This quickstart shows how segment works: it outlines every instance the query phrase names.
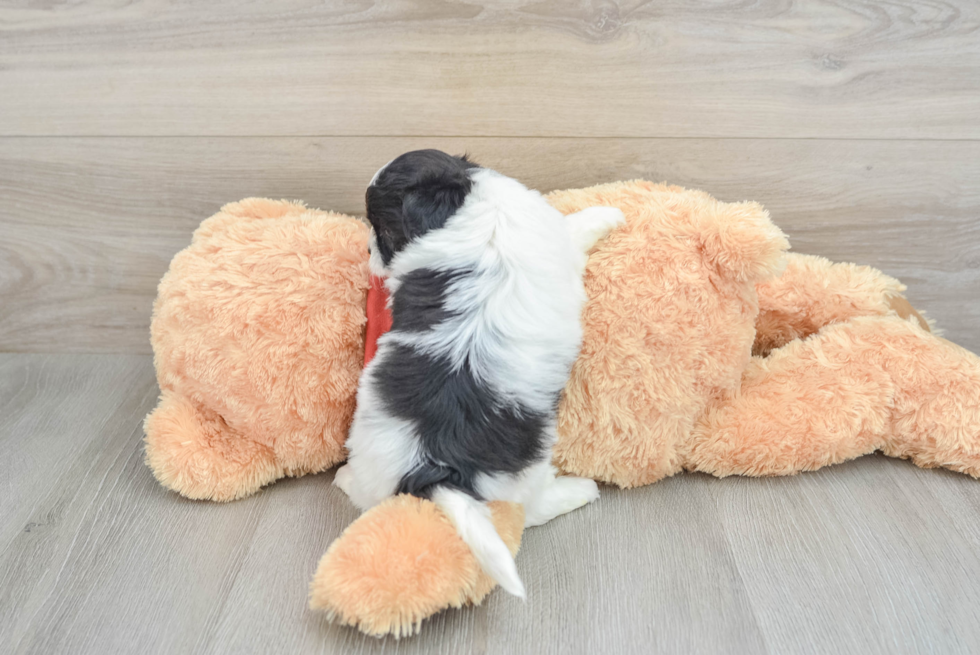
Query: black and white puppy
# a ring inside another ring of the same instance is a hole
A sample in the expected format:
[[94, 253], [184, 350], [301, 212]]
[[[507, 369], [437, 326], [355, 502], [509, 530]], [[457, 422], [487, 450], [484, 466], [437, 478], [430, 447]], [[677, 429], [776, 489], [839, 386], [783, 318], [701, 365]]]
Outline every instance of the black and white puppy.
[[621, 210], [597, 206], [567, 217], [550, 206], [538, 192], [494, 171], [433, 149], [406, 153], [380, 169], [366, 192], [367, 216], [373, 228], [370, 265], [373, 273], [385, 277], [393, 319], [392, 330], [379, 339], [377, 354], [360, 376], [356, 412], [347, 442], [349, 462], [337, 472], [336, 482], [363, 511], [399, 492], [431, 499], [446, 513], [485, 571], [510, 593], [523, 597], [525, 591], [510, 553], [493, 526], [485, 501], [503, 500], [523, 503], [528, 526], [538, 525], [598, 498], [594, 480], [557, 476], [551, 463], [559, 398], [578, 353], [582, 337], [581, 313], [586, 297], [582, 280], [589, 248], [624, 219]]

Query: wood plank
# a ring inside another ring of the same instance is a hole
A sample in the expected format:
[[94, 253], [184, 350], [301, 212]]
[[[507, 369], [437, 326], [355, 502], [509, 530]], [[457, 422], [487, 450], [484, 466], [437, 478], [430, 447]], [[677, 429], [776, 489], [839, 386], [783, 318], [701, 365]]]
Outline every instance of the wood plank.
[[[811, 475], [760, 480], [729, 478], [717, 484], [719, 508], [740, 574], [770, 652], [973, 653], [980, 642], [980, 630], [975, 619], [980, 608], [980, 593], [973, 581], [980, 572], [975, 520], [963, 520], [980, 502], [980, 487], [974, 479], [942, 470], [923, 471], [906, 462], [870, 456]], [[950, 492], [958, 495], [957, 503], [948, 503]]]
[[421, 2], [242, 3], [235, 0], [183, 4], [172, 1], [148, 3], [89, 1], [64, 5], [5, 3], [0, 11], [0, 135], [413, 135], [693, 137], [980, 138], [980, 97], [975, 90], [980, 68], [980, 6], [972, 0], [814, 3], [788, 2], [734, 3], [630, 0], [602, 3], [528, 0], [483, 3]]
[[134, 399], [156, 394], [150, 357], [125, 355], [108, 358], [88, 355], [38, 356], [0, 354], [0, 464], [0, 552], [21, 531], [38, 535], [64, 519], [65, 507], [53, 502], [53, 513], [31, 521], [28, 517], [36, 512], [35, 504], [47, 496], [66, 474], [85, 475], [85, 469], [78, 470], [79, 462], [99, 457], [104, 445], [100, 438], [102, 431], [130, 430], [143, 419], [139, 411], [133, 412]]
[[[727, 545], [706, 478], [694, 476], [646, 489], [626, 492], [607, 488], [600, 503], [528, 532], [517, 563], [530, 595], [526, 605], [497, 591], [479, 607], [443, 613], [427, 623], [417, 638], [375, 640], [324, 622], [317, 615], [303, 617], [305, 610], [296, 588], [304, 588], [331, 531], [318, 525], [331, 509], [352, 521], [356, 514], [341, 495], [319, 500], [312, 525], [307, 502], [294, 496], [309, 493], [304, 481], [289, 482], [289, 499], [264, 514], [218, 625], [206, 645], [211, 653], [315, 652], [386, 653], [506, 653], [534, 655], [549, 653], [586, 652], [647, 653], [654, 644], [658, 652], [690, 652], [697, 646], [708, 652], [763, 652], [764, 646]], [[303, 567], [284, 557], [283, 534], [300, 550]], [[702, 633], [690, 627], [710, 620], [713, 629]], [[668, 531], [646, 529], [656, 522], [678, 527]], [[682, 562], [684, 566], [665, 566], [663, 562]], [[335, 520], [325, 519], [333, 530]]]
[[487, 652], [506, 653], [517, 647], [520, 653], [566, 652], [643, 654], [648, 653], [766, 653], [765, 635], [756, 620], [714, 500], [715, 479], [700, 475], [679, 476], [642, 489], [624, 490], [603, 486], [600, 501], [539, 528], [529, 530], [518, 564], [530, 596], [526, 607], [499, 593], [488, 599], [490, 619], [487, 629]]
[[0, 351], [147, 353], [149, 317], [157, 283], [173, 254], [186, 245], [195, 226], [226, 202], [252, 195], [305, 199], [314, 206], [356, 214], [363, 211], [363, 187], [377, 168], [399, 153], [422, 146], [471, 153], [480, 161], [544, 190], [582, 186], [619, 179], [645, 178], [705, 189], [723, 200], [753, 199], [764, 203], [799, 251], [877, 266], [908, 283], [910, 300], [938, 320], [951, 339], [980, 352], [980, 304], [971, 301], [980, 295], [980, 142], [664, 139], [339, 138], [5, 138], [0, 146]]
[[[0, 371], [7, 382], [0, 390], [0, 444], [30, 450], [30, 469], [2, 459], [0, 475], [20, 492], [19, 502], [0, 505], [0, 525], [11, 528], [0, 549], [0, 635], [9, 652], [263, 653], [268, 652], [567, 653], [581, 643], [620, 645], [623, 653], [644, 652], [636, 638], [653, 636], [647, 619], [684, 628], [676, 633], [659, 631], [654, 643], [736, 645], [758, 650], [762, 642], [739, 587], [728, 584], [734, 567], [702, 476], [679, 478], [659, 491], [606, 491], [605, 502], [529, 533], [519, 562], [533, 599], [528, 605], [497, 593], [482, 607], [446, 613], [429, 622], [420, 638], [400, 641], [373, 639], [327, 622], [306, 608], [306, 588], [319, 556], [358, 514], [327, 475], [282, 481], [252, 498], [224, 505], [186, 501], [158, 486], [143, 463], [139, 419], [154, 403], [151, 360], [146, 356], [68, 355], [0, 355]], [[642, 525], [655, 516], [678, 521], [693, 514], [705, 520], [672, 532], [648, 532]], [[639, 565], [653, 572], [638, 590], [656, 582], [659, 593], [647, 596], [620, 593]], [[708, 611], [716, 628], [708, 635], [694, 635], [684, 624]], [[689, 565], [675, 569], [656, 566], [660, 558], [687, 560]], [[115, 400], [113, 410], [92, 402], [95, 394]], [[31, 439], [23, 439], [25, 418], [32, 418]], [[679, 596], [672, 603], [661, 603], [662, 592]], [[36, 470], [53, 472], [36, 483]], [[700, 592], [713, 599], [707, 606], [698, 600]], [[615, 526], [612, 531], [601, 530], [600, 521]], [[579, 565], [584, 556], [595, 565]]]
[[445, 613], [426, 623], [418, 638], [377, 640], [335, 625], [306, 608], [306, 586], [321, 553], [358, 514], [326, 474], [279, 482], [251, 498], [227, 504], [186, 501], [158, 486], [144, 464], [139, 419], [156, 401], [149, 356], [0, 354], [0, 472], [0, 529], [0, 640], [6, 653], [268, 653], [421, 653], [545, 655], [574, 652], [861, 653], [974, 652], [979, 639], [980, 593], [973, 582], [980, 573], [980, 533], [974, 519], [980, 503], [980, 483], [943, 470], [920, 470], [906, 462], [876, 456], [792, 478], [719, 480], [700, 474], [679, 475], [648, 487], [626, 491], [604, 488], [599, 502], [527, 532], [517, 564], [530, 592], [526, 605], [497, 591], [480, 607]]
[[[2, 403], [17, 406], [24, 416], [49, 417], [61, 425], [39, 426], [29, 435], [10, 433], [11, 424], [4, 420], [0, 428], [6, 444], [22, 439], [35, 458], [31, 470], [5, 470], [16, 488], [34, 491], [11, 514], [5, 507], [2, 524], [18, 529], [0, 556], [0, 641], [9, 653], [189, 652], [211, 616], [218, 611], [255, 526], [252, 518], [266, 506], [267, 495], [231, 507], [185, 501], [157, 486], [143, 460], [141, 419], [155, 402], [157, 393], [150, 356], [98, 356], [4, 355], [5, 367], [28, 369], [24, 384], [34, 389], [33, 394], [3, 392]], [[131, 379], [110, 380], [98, 372], [105, 367], [125, 371]], [[87, 395], [114, 399], [117, 408], [106, 413]], [[40, 477], [46, 484], [39, 489], [30, 479]], [[85, 449], [73, 448], [75, 442], [88, 445]], [[54, 467], [68, 458], [70, 466]]]

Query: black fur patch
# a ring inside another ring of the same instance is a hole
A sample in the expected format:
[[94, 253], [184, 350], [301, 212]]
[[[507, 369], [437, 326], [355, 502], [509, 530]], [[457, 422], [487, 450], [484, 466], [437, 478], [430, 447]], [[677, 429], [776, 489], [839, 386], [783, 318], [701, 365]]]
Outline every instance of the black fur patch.
[[374, 380], [388, 410], [398, 417], [415, 423], [423, 454], [423, 464], [400, 481], [398, 492], [427, 497], [435, 485], [447, 486], [463, 490], [479, 499], [475, 486], [477, 473], [517, 473], [544, 456], [546, 415], [515, 407], [502, 407], [492, 390], [477, 381], [467, 365], [454, 371], [448, 360], [427, 355], [403, 344], [389, 344], [390, 350], [374, 371]]
[[415, 332], [425, 331], [445, 320], [453, 314], [444, 307], [447, 289], [451, 283], [463, 276], [470, 274], [470, 270], [459, 270], [437, 271], [422, 268], [413, 270], [400, 278], [401, 284], [392, 299], [392, 331]]
[[386, 166], [366, 192], [367, 217], [376, 234], [379, 253], [384, 265], [388, 266], [392, 258], [412, 240], [442, 226], [462, 205], [471, 188], [468, 171], [479, 166], [463, 157], [455, 157], [437, 150], [419, 150], [403, 154]]

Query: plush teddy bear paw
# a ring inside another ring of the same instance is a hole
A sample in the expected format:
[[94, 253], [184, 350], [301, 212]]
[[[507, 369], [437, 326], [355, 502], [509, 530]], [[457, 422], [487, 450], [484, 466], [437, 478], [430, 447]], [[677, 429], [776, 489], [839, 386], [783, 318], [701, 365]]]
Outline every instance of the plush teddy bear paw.
[[193, 402], [189, 398], [171, 390], [163, 390], [158, 407], [145, 418], [145, 443], [146, 461], [158, 481], [164, 486], [190, 499], [226, 502], [250, 495], [283, 475], [283, 471], [272, 449], [232, 430], [220, 415]]

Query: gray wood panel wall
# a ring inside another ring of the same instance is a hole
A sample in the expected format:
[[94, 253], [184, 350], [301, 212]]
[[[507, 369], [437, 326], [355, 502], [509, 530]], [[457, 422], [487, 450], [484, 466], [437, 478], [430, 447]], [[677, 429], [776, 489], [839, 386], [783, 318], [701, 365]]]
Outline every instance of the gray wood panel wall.
[[980, 351], [980, 5], [974, 2], [759, 2], [748, 5], [705, 2], [492, 2], [476, 4], [423, 2], [247, 3], [226, 0], [204, 3], [81, 2], [69, 5], [0, 5], [0, 351], [146, 353], [149, 312], [157, 281], [197, 224], [224, 203], [253, 194], [304, 200], [322, 208], [359, 213], [364, 185], [376, 169], [401, 150], [432, 146], [470, 154], [544, 191], [639, 176], [704, 189], [724, 200], [755, 199], [765, 204], [798, 250], [877, 266], [909, 284], [909, 296], [958, 342]]

